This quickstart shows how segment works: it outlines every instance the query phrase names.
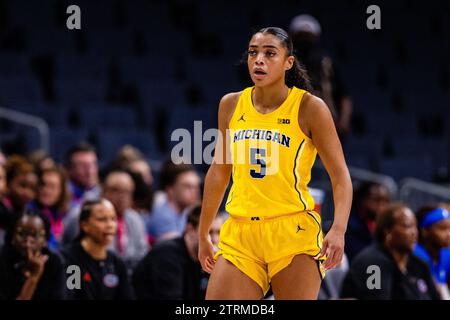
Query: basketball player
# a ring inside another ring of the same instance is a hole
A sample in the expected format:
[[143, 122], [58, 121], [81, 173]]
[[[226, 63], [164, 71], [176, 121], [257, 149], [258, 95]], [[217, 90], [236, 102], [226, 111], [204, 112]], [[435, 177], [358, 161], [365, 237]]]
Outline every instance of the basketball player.
[[[352, 185], [341, 147], [329, 109], [322, 100], [307, 92], [309, 83], [306, 73], [301, 67], [293, 52], [292, 41], [283, 29], [272, 27], [261, 29], [252, 36], [248, 49], [247, 64], [254, 86], [240, 92], [227, 94], [221, 100], [219, 107], [219, 129], [223, 137], [228, 136], [229, 142], [217, 143], [215, 157], [206, 177], [199, 232], [200, 236], [199, 257], [203, 269], [211, 274], [205, 299], [262, 299], [266, 294], [271, 283], [275, 299], [316, 299], [325, 270], [336, 267], [341, 260], [344, 248], [344, 238], [352, 199]], [[323, 240], [321, 228], [321, 217], [314, 209], [314, 201], [307, 188], [311, 175], [311, 169], [318, 153], [328, 172], [333, 188], [335, 213], [333, 225]], [[214, 255], [208, 232], [223, 197], [231, 175], [233, 183], [228, 196], [226, 208], [230, 216], [222, 227], [220, 234], [219, 249]], [[232, 161], [225, 162], [228, 155]]]

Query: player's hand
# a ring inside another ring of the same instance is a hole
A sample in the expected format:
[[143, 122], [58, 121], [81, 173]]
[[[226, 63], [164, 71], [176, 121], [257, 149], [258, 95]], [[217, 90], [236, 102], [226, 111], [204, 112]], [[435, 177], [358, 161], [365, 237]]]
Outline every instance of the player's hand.
[[203, 270], [208, 273], [211, 273], [214, 267], [215, 262], [214, 261], [213, 256], [214, 258], [214, 248], [210, 238], [210, 236], [206, 237], [208, 238], [200, 238], [199, 241], [199, 247], [198, 258]]
[[48, 255], [44, 255], [40, 253], [42, 252], [36, 251], [38, 252], [33, 252], [29, 247], [27, 250], [27, 260], [26, 265], [24, 269], [24, 274], [26, 278], [35, 278], [39, 280], [41, 277], [43, 273], [45, 266], [46, 263], [49, 257]]
[[336, 230], [332, 227], [325, 237], [323, 241], [322, 249], [319, 258], [320, 258], [326, 255], [326, 259], [323, 266], [325, 270], [332, 269], [339, 265], [342, 259], [344, 251], [344, 242], [345, 244], [344, 236], [344, 232]]

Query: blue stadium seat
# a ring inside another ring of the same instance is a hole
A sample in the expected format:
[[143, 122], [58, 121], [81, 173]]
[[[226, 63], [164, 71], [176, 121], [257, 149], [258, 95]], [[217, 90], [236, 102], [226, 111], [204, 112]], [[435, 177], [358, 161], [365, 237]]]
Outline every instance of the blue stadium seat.
[[[84, 1], [81, 3], [79, 5], [82, 11], [82, 20], [83, 26], [87, 29], [92, 31], [97, 30], [102, 28], [105, 29], [112, 28], [113, 24], [113, 3], [107, 0], [98, 0], [94, 1]], [[90, 34], [95, 33], [94, 31]]]
[[25, 103], [38, 102], [42, 101], [42, 94], [40, 86], [37, 80], [33, 78], [29, 77], [2, 77], [0, 80], [0, 105], [9, 108], [13, 108], [17, 105], [22, 105]]
[[384, 159], [380, 161], [380, 173], [385, 174], [391, 176], [398, 181], [404, 178], [408, 177], [412, 177], [426, 181], [431, 181], [433, 177], [433, 170], [432, 161], [431, 157], [427, 156], [421, 156], [413, 155], [415, 156], [403, 157], [398, 157], [391, 159]]
[[187, 72], [187, 81], [201, 84], [204, 83], [211, 85], [217, 84], [224, 85], [225, 88], [234, 86], [239, 83], [238, 78], [238, 70], [237, 66], [233, 64], [233, 61], [226, 61], [214, 59], [194, 59], [186, 64]]
[[80, 118], [81, 125], [85, 128], [91, 130], [97, 129], [101, 131], [104, 128], [121, 128], [125, 130], [136, 127], [136, 116], [134, 110], [131, 108], [124, 108], [109, 106], [110, 107], [83, 108], [78, 111]]
[[82, 141], [86, 141], [88, 137], [88, 131], [83, 129], [75, 130], [71, 129], [66, 126], [60, 127], [56, 126], [50, 128], [50, 148], [52, 156], [58, 161], [64, 161], [65, 154], [71, 147]]
[[3, 77], [12, 77], [16, 76], [26, 77], [29, 73], [28, 65], [29, 61], [27, 56], [23, 54], [16, 53], [12, 53], [0, 52], [0, 75]]
[[107, 77], [110, 60], [108, 56], [101, 56], [92, 54], [84, 55], [65, 54], [63, 55], [58, 55], [55, 59], [55, 75], [57, 79], [80, 80], [84, 78], [93, 79], [99, 79], [104, 81]]
[[122, 78], [125, 83], [147, 81], [152, 80], [156, 83], [160, 81], [168, 81], [173, 79], [175, 75], [175, 60], [170, 57], [156, 57], [146, 57], [141, 58], [131, 57], [127, 57], [121, 58], [120, 67]]
[[121, 147], [127, 144], [131, 145], [139, 149], [149, 158], [159, 158], [160, 152], [153, 136], [150, 131], [138, 130], [129, 130], [125, 131], [120, 129], [112, 130], [114, 129], [104, 129], [106, 130], [101, 130], [97, 133], [99, 153], [101, 158], [107, 162], [112, 160]]
[[373, 158], [378, 156], [382, 154], [383, 148], [383, 140], [381, 136], [376, 137], [365, 136], [367, 137], [362, 137], [350, 136], [344, 141], [343, 146], [344, 150], [346, 154], [365, 155], [366, 157]]
[[125, 30], [107, 29], [105, 25], [101, 25], [102, 28], [86, 33], [88, 39], [89, 51], [90, 54], [98, 55], [99, 54], [103, 56], [110, 55], [108, 56], [120, 55], [118, 56], [129, 54], [132, 49], [132, 42], [133, 40], [131, 32], [129, 30]]
[[[235, 31], [242, 34], [251, 29], [251, 26], [244, 10], [236, 10], [236, 6], [242, 7], [243, 3], [240, 1], [233, 0], [235, 1], [218, 2], [204, 1], [201, 6], [198, 7], [198, 19], [197, 23], [200, 30], [208, 30], [208, 32], [216, 32], [221, 34]], [[230, 4], [234, 2], [234, 6]]]
[[376, 113], [379, 112], [389, 112], [392, 108], [392, 97], [390, 93], [375, 88], [373, 84], [364, 84], [364, 80], [361, 80], [361, 86], [365, 86], [365, 89], [355, 89], [352, 83], [348, 83], [349, 88], [352, 98], [355, 111]]
[[417, 127], [416, 120], [413, 114], [408, 113], [402, 114], [391, 113], [385, 112], [377, 112], [376, 110], [372, 110], [365, 113], [365, 117], [367, 125], [367, 133], [371, 135], [388, 136], [404, 135], [413, 136], [417, 136], [418, 132]]
[[15, 106], [14, 110], [30, 115], [39, 117], [46, 121], [49, 125], [54, 126], [61, 126], [66, 125], [67, 121], [67, 109], [59, 105], [48, 105], [36, 103], [24, 103], [26, 104]]
[[155, 108], [153, 107], [163, 106], [170, 109], [177, 105], [182, 105], [186, 103], [185, 94], [185, 88], [183, 85], [175, 83], [172, 81], [161, 81], [142, 81], [138, 83], [138, 86], [142, 104], [146, 108]]
[[86, 78], [82, 78], [74, 79], [65, 78], [63, 79], [56, 79], [54, 84], [57, 97], [58, 101], [63, 104], [72, 106], [81, 107], [84, 103], [89, 102], [103, 102], [106, 96], [106, 90], [107, 86], [106, 81], [102, 81], [97, 79]]
[[53, 3], [49, 1], [36, 2], [32, 1], [20, 0], [11, 1], [8, 5], [8, 8], [14, 24], [21, 26], [26, 26], [29, 28], [36, 28], [36, 26], [44, 27], [48, 29], [54, 26], [54, 12]]
[[450, 163], [448, 156], [448, 152], [449, 146], [444, 139], [428, 138], [416, 138], [412, 139], [402, 138], [393, 138], [393, 142], [394, 152], [396, 156], [401, 157], [413, 157], [423, 155], [429, 155], [433, 160], [433, 164], [436, 166], [445, 165]]
[[66, 53], [70, 54], [74, 52], [76, 48], [76, 34], [70, 32], [66, 29], [45, 28], [40, 25], [41, 19], [39, 19], [39, 22], [36, 22], [36, 26], [34, 26], [30, 31], [28, 38], [29, 53], [35, 55], [52, 53], [57, 54]]
[[369, 170], [373, 170], [371, 164], [371, 163], [366, 155], [358, 154], [348, 154], [346, 155], [345, 156], [347, 165], [350, 166], [364, 169]]
[[[168, 141], [172, 140], [171, 139], [171, 134], [177, 129], [184, 129], [188, 130], [191, 134], [192, 138], [194, 138], [194, 125], [197, 120], [202, 122], [197, 124], [200, 125], [202, 130], [200, 134], [203, 135], [206, 130], [213, 128], [217, 128], [217, 108], [198, 108], [178, 107], [171, 112], [166, 128], [166, 136]], [[171, 141], [170, 144], [172, 146], [178, 143]]]

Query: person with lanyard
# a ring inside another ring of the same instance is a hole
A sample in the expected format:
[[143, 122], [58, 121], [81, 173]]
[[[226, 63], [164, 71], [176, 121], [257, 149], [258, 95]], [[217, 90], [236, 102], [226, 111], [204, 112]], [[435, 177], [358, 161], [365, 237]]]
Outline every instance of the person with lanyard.
[[27, 208], [39, 210], [49, 219], [51, 226], [51, 232], [49, 242], [48, 244], [51, 249], [57, 249], [61, 242], [64, 229], [64, 225], [63, 220], [69, 209], [69, 199], [70, 197], [67, 185], [67, 179], [64, 169], [60, 167], [54, 167], [43, 170], [38, 173], [38, 182], [37, 195], [36, 199], [29, 204]]
[[419, 241], [414, 250], [414, 255], [426, 262], [430, 269], [442, 299], [450, 300], [450, 293], [449, 289], [450, 285], [450, 215], [448, 211], [442, 207], [432, 206], [423, 206], [416, 212], [419, 228]]
[[115, 237], [117, 232], [117, 217], [113, 206], [110, 201], [103, 199], [98, 200], [88, 201], [83, 203], [79, 220], [79, 226], [80, 232], [76, 240], [66, 248], [62, 252], [65, 258], [66, 266], [76, 265], [80, 268], [81, 274], [81, 289], [68, 289], [67, 298], [73, 300], [128, 300], [134, 297], [128, 276], [125, 264], [118, 256], [108, 249]]
[[[137, 212], [132, 209], [133, 199], [133, 194], [135, 187], [132, 177], [128, 172], [120, 169], [114, 169], [105, 175], [102, 187], [102, 196], [113, 205], [116, 216], [117, 232], [110, 249], [121, 258], [123, 259], [130, 273], [138, 261], [142, 259], [150, 248], [147, 239], [144, 221]], [[65, 221], [64, 238], [63, 243], [71, 243], [76, 237], [79, 232], [79, 220], [80, 212]]]

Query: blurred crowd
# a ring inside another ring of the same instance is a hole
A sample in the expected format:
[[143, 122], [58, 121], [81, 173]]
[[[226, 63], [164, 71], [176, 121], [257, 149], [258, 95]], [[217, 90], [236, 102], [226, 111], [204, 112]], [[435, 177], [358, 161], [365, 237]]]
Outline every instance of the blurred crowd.
[[[197, 256], [202, 181], [194, 166], [184, 164], [164, 163], [156, 176], [149, 163], [136, 148], [127, 145], [119, 150], [115, 159], [103, 169], [99, 169], [95, 148], [86, 143], [79, 143], [69, 150], [64, 164], [56, 163], [49, 155], [37, 151], [27, 156], [0, 154], [0, 299], [189, 299], [204, 300], [209, 275], [201, 269]], [[328, 271], [319, 295], [319, 299], [450, 299], [450, 227], [449, 204], [426, 204], [414, 213], [406, 204], [393, 201], [387, 187], [379, 183], [367, 182], [357, 186], [346, 236], [345, 257], [339, 267]], [[210, 233], [213, 244], [217, 247], [221, 226], [228, 215], [221, 211], [214, 221]], [[265, 299], [274, 298], [270, 290]]]
[[[39, 150], [28, 155], [4, 154], [0, 151], [0, 300], [31, 300], [65, 299], [88, 300], [121, 299], [179, 299], [204, 300], [209, 275], [202, 271], [197, 256], [202, 179], [196, 167], [167, 161], [157, 170], [153, 170], [144, 153], [129, 145], [123, 146], [111, 161], [101, 168], [95, 147], [87, 143], [80, 143], [69, 149], [63, 163], [59, 163], [48, 154]], [[372, 181], [355, 186], [354, 201], [346, 234], [345, 256], [339, 267], [328, 271], [319, 294], [319, 299], [450, 299], [450, 228], [449, 203], [426, 203], [414, 212], [404, 203], [397, 203], [386, 186]], [[341, 79], [338, 62], [332, 60], [320, 47], [321, 27], [313, 17], [304, 14], [292, 20], [289, 29], [293, 37], [295, 47], [310, 74], [315, 94], [325, 100], [330, 108], [341, 140], [344, 144], [352, 132], [352, 97]], [[217, 250], [221, 226], [227, 217], [226, 212], [219, 212], [210, 230], [211, 239]], [[274, 298], [270, 290], [265, 299]]]
[[[130, 146], [124, 146], [118, 153], [116, 159], [103, 170], [99, 169], [96, 149], [87, 143], [80, 143], [69, 150], [64, 164], [57, 163], [48, 155], [42, 152], [33, 153], [26, 157], [18, 155], [2, 156], [0, 166], [0, 299], [132, 299], [136, 298], [163, 299], [202, 299], [206, 290], [208, 275], [202, 271], [197, 258], [198, 243], [197, 230], [200, 214], [201, 178], [192, 165], [176, 165], [170, 161], [162, 165], [158, 177], [154, 179], [151, 166], [138, 150]], [[220, 227], [225, 218], [219, 213], [211, 229], [212, 242], [217, 246]], [[71, 266], [78, 266], [79, 274], [67, 274]], [[69, 289], [71, 278], [75, 289]], [[160, 188], [153, 187], [157, 179]], [[82, 285], [77, 289], [77, 282]]]

